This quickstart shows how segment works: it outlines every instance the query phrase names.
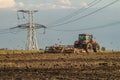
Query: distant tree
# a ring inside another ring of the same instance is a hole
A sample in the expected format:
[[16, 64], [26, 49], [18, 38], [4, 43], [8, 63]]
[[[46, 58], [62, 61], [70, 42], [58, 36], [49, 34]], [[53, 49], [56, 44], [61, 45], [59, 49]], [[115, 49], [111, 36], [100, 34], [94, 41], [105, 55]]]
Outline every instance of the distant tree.
[[39, 50], [45, 50], [41, 48], [40, 48]]
[[0, 50], [9, 50], [6, 48], [1, 48]]
[[107, 49], [104, 47], [102, 47], [101, 50], [104, 51]]

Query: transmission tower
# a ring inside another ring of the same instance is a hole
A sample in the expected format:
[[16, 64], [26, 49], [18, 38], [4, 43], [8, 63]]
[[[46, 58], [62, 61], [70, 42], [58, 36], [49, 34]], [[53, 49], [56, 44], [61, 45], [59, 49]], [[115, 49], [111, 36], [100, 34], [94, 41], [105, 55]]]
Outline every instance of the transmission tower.
[[27, 14], [28, 14], [28, 20], [29, 18], [28, 23], [24, 24], [21, 24], [14, 28], [28, 29], [26, 30], [28, 30], [27, 39], [27, 47], [26, 45], [27, 50], [38, 50], [38, 47], [36, 35], [36, 29], [43, 28], [45, 29], [46, 27], [43, 25], [34, 23], [33, 20], [33, 15], [35, 12], [39, 12], [36, 10], [31, 10], [33, 11], [29, 10], [19, 10], [16, 12], [21, 12]]

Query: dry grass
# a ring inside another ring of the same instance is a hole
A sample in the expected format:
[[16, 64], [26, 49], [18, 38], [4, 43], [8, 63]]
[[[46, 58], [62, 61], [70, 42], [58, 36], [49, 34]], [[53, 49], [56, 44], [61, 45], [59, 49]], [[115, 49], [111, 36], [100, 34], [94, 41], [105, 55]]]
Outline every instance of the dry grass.
[[16, 53], [17, 54], [10, 53], [4, 54], [0, 54], [0, 80], [119, 80], [120, 78], [119, 73], [120, 75], [120, 54], [119, 52], [109, 53], [105, 52], [107, 53], [101, 52], [103, 53], [93, 53], [89, 54], [85, 53], [77, 54], [72, 54], [74, 53], [69, 54], [65, 53], [66, 54], [61, 53], [57, 54], [38, 54], [40, 53], [33, 54], [32, 52], [28, 52], [28, 54], [24, 52], [26, 54], [22, 54]]
[[0, 54], [25, 54], [38, 53], [43, 53], [45, 51], [41, 50], [0, 50]]

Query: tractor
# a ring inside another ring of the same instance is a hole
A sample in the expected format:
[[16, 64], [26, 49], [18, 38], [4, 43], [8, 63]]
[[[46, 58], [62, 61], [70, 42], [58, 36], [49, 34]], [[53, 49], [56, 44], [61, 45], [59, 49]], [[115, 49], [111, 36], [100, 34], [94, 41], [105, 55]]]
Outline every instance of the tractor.
[[93, 40], [93, 36], [90, 34], [79, 34], [78, 41], [77, 39], [74, 43], [74, 48], [81, 49], [82, 49], [88, 53], [93, 52], [99, 52], [100, 48], [100, 47], [96, 40]]

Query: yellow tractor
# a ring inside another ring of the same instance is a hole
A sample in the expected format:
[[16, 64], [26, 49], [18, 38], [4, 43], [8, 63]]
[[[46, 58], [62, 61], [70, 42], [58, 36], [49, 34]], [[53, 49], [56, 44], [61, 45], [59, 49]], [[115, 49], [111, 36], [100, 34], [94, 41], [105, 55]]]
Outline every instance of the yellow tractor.
[[97, 41], [95, 40], [93, 40], [93, 36], [89, 34], [79, 34], [78, 41], [77, 39], [74, 43], [74, 48], [82, 49], [88, 53], [93, 52], [99, 52], [100, 48], [100, 47]]

